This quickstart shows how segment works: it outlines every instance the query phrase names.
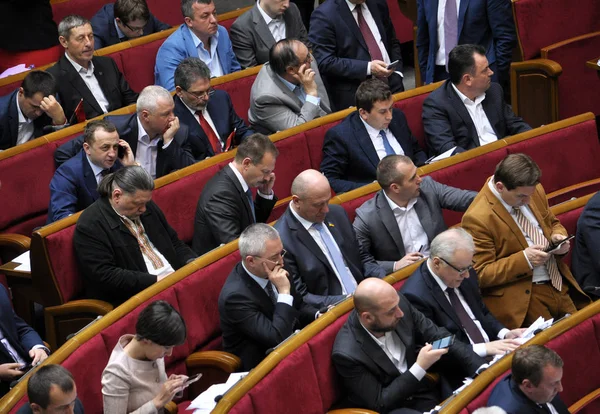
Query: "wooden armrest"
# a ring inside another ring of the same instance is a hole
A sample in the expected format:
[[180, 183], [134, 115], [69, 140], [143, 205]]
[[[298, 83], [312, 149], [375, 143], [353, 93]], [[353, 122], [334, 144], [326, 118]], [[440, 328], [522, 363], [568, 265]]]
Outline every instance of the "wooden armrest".
[[521, 62], [515, 62], [511, 63], [511, 71], [518, 72], [530, 71], [534, 70], [542, 72], [547, 75], [551, 77], [558, 77], [562, 72], [562, 66], [558, 63], [552, 60], [548, 59], [534, 59]]
[[177, 414], [178, 410], [177, 404], [173, 401], [169, 401], [164, 407], [164, 410], [166, 414]]
[[18, 234], [7, 233], [3, 234], [0, 234], [0, 247], [6, 247], [14, 250], [20, 253], [22, 253], [30, 249], [31, 238]]
[[592, 187], [596, 186], [600, 184], [600, 178], [597, 178], [583, 182], [572, 185], [547, 194], [547, 199], [550, 200], [553, 198], [562, 196], [575, 191], [584, 189], [588, 187]]
[[215, 367], [227, 373], [232, 373], [241, 367], [241, 359], [235, 355], [222, 351], [199, 351], [189, 355], [186, 359], [186, 365], [189, 370], [196, 370], [200, 367]]
[[49, 315], [54, 316], [62, 316], [77, 313], [91, 313], [99, 315], [104, 315], [113, 310], [113, 305], [100, 300], [90, 299], [82, 299], [68, 302], [64, 304], [45, 308], [45, 312]]
[[591, 392], [576, 402], [568, 408], [569, 412], [572, 414], [574, 414], [578, 412], [599, 397], [600, 397], [600, 388]]
[[356, 408], [345, 408], [343, 409], [337, 409], [328, 411], [327, 414], [379, 414], [375, 411], [369, 410], [368, 409]]

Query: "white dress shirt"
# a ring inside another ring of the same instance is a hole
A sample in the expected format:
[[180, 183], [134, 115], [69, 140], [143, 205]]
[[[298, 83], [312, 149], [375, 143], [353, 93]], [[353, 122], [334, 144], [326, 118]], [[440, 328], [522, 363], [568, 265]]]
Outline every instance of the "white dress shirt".
[[[271, 287], [274, 293], [278, 303], [284, 303], [290, 306], [293, 306], [293, 296], [290, 294], [280, 294], [273, 283], [271, 283]], [[250, 272], [246, 267], [242, 260], [242, 265], [244, 269], [248, 274], [260, 287], [264, 291], [266, 288], [269, 281], [268, 279], [258, 277]]]
[[491, 125], [483, 108], [482, 103], [486, 96], [485, 93], [477, 98], [473, 101], [460, 92], [456, 86], [451, 83], [452, 86], [465, 106], [473, 122], [477, 132], [480, 145], [482, 146], [492, 142], [497, 141], [497, 136]]
[[[318, 230], [313, 227], [314, 223], [307, 220], [300, 216], [290, 204], [290, 209], [292, 213], [301, 224], [305, 228], [321, 250], [327, 259], [330, 266], [333, 269], [334, 273], [340, 284], [342, 292], [344, 295], [348, 294], [341, 277], [336, 267], [327, 247]], [[330, 232], [327, 225], [323, 222], [323, 227], [336, 246], [340, 255], [343, 255], [333, 236]], [[355, 279], [350, 269], [346, 266], [347, 271], [350, 276], [349, 279], [355, 289], [357, 284]]]
[[[501, 197], [494, 185], [494, 177], [492, 176], [488, 182], [488, 186], [491, 191], [507, 210], [523, 234], [527, 243], [530, 246], [534, 245], [533, 241], [529, 237], [523, 230], [517, 220], [513, 212], [513, 208], [506, 203]], [[531, 269], [533, 269], [533, 273], [532, 282], [550, 281], [550, 278], [545, 264], [535, 267], [532, 266], [524, 251], [522, 251]], [[521, 212], [541, 234], [544, 234], [537, 220], [527, 205], [519, 207]]]
[[86, 158], [94, 174], [96, 182], [99, 184], [103, 177], [101, 172], [105, 169], [102, 167], [100, 167], [94, 164], [91, 160], [87, 154], [86, 153]]
[[18, 133], [16, 145], [19, 145], [29, 141], [33, 137], [34, 131], [34, 127], [33, 120], [26, 118], [22, 112], [20, 107], [19, 102], [18, 96], [15, 96], [16, 101], [18, 117]]
[[[159, 136], [151, 140], [150, 140], [149, 136], [143, 127], [138, 117], [137, 119], [138, 127], [138, 143], [136, 151], [135, 159], [151, 176], [154, 180], [156, 177], [156, 164], [158, 149], [158, 142], [163, 137]], [[167, 145], [163, 144], [162, 147], [163, 150], [167, 148], [173, 142], [174, 138]]]
[[[437, 27], [438, 49], [435, 56], [435, 64], [441, 66], [445, 66], [446, 62], [445, 37], [444, 27], [445, 17], [445, 9], [447, 0], [439, 0], [437, 14]], [[457, 18], [459, 13], [460, 7], [460, 0], [452, 0], [450, 1], [456, 1]]]
[[257, 7], [274, 39], [275, 39], [275, 42], [286, 38], [286, 30], [285, 23], [283, 19], [283, 15], [278, 16], [274, 19], [269, 16], [262, 8], [259, 1], [257, 3]]
[[429, 256], [429, 242], [428, 237], [423, 228], [414, 206], [418, 202], [418, 198], [411, 199], [406, 207], [400, 207], [383, 192], [384, 195], [394, 215], [400, 231], [405, 251], [406, 254], [419, 251], [425, 256]]
[[211, 73], [211, 77], [216, 77], [224, 75], [219, 59], [217, 48], [219, 35], [218, 31], [210, 37], [210, 51], [206, 50], [204, 43], [188, 28], [188, 30], [191, 36], [195, 46], [198, 52], [198, 56], [209, 68]]
[[[210, 115], [207, 109], [206, 105], [203, 110], [201, 112], [203, 116], [217, 137], [219, 142], [221, 146], [221, 150], [223, 150], [225, 144], [221, 141], [220, 136]], [[196, 114], [196, 110], [195, 110], [191, 108], [182, 100], [181, 101], [185, 106], [191, 113], [196, 121], [200, 124], [199, 118]]]
[[[375, 149], [380, 160], [384, 158], [387, 154], [383, 143], [383, 139], [380, 134], [380, 130], [375, 129], [361, 118], [360, 119], [365, 127], [370, 138], [373, 143]], [[384, 132], [390, 145], [394, 151], [396, 155], [405, 155], [404, 151], [395, 137], [391, 131], [387, 127]]]
[[88, 69], [83, 68], [83, 67], [70, 58], [69, 54], [65, 51], [65, 56], [70, 63], [71, 63], [82, 79], [96, 100], [103, 112], [108, 113], [109, 103], [102, 90], [96, 77], [94, 73], [94, 68], [93, 63], [90, 59]]

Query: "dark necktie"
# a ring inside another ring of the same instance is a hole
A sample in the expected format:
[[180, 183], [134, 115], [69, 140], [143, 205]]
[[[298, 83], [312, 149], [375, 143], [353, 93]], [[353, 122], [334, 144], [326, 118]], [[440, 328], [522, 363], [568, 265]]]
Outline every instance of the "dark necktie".
[[458, 16], [456, 4], [456, 0], [447, 0], [446, 3], [444, 13], [444, 32], [445, 42], [446, 68], [448, 67], [448, 56], [451, 50], [457, 45], [458, 37]]
[[198, 117], [201, 128], [203, 129], [215, 154], [222, 153], [221, 144], [217, 136], [212, 128], [208, 122], [204, 117], [201, 111], [196, 111], [195, 113]]
[[485, 340], [482, 335], [479, 329], [469, 315], [462, 304], [453, 288], [447, 288], [446, 291], [450, 300], [451, 304], [457, 315], [462, 325], [463, 330], [467, 333], [471, 340], [476, 344], [481, 343], [485, 343]]
[[382, 53], [373, 34], [370, 29], [362, 13], [361, 5], [356, 5], [355, 9], [357, 13], [357, 19], [359, 28], [365, 42], [367, 46], [372, 60], [379, 60], [383, 61]]
[[102, 177], [104, 177], [110, 173], [110, 169], [103, 169], [100, 173]]
[[248, 199], [252, 211], [253, 221], [255, 224], [256, 222], [255, 209], [254, 202], [251, 189], [250, 188], [246, 191], [246, 195]]
[[274, 305], [277, 303], [277, 298], [272, 286], [272, 283], [269, 281], [266, 286], [265, 289], [266, 292], [269, 297]]

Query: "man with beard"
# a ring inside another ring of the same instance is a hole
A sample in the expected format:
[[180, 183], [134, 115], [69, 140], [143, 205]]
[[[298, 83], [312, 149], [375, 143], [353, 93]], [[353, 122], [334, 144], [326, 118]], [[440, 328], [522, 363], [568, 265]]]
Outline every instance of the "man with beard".
[[466, 376], [473, 376], [485, 361], [471, 350], [469, 346], [457, 341], [446, 349], [433, 349], [431, 343], [436, 340], [451, 335], [446, 329], [438, 327], [417, 310], [388, 283], [380, 279], [369, 278], [359, 283], [354, 295], [354, 310], [336, 337], [332, 353], [333, 363], [346, 389], [350, 406], [370, 409], [380, 412], [400, 414], [419, 413], [431, 410], [443, 397], [439, 385], [431, 383], [425, 378], [426, 371], [441, 358], [440, 363], [452, 362]]
[[198, 161], [229, 150], [240, 144], [243, 139], [254, 133], [235, 112], [230, 96], [226, 91], [212, 88], [210, 84], [211, 75], [210, 70], [204, 62], [198, 58], [191, 57], [183, 60], [177, 68], [174, 74], [176, 95], [174, 99], [175, 106], [174, 112], [182, 124], [187, 125], [189, 129], [188, 141], [191, 147], [194, 158]]

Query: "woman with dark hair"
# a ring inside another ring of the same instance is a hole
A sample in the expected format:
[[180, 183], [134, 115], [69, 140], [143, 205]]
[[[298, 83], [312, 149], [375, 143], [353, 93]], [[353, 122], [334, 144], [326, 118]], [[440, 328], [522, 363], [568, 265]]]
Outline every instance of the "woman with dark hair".
[[183, 375], [172, 375], [167, 378], [165, 367], [164, 357], [172, 354], [173, 347], [183, 344], [186, 338], [186, 325], [180, 314], [167, 301], [155, 301], [145, 308], [138, 317], [135, 335], [128, 334], [121, 337], [114, 349], [102, 377], [102, 389], [104, 408], [104, 413], [134, 413], [139, 414], [162, 413], [165, 405], [182, 389], [187, 376]]

